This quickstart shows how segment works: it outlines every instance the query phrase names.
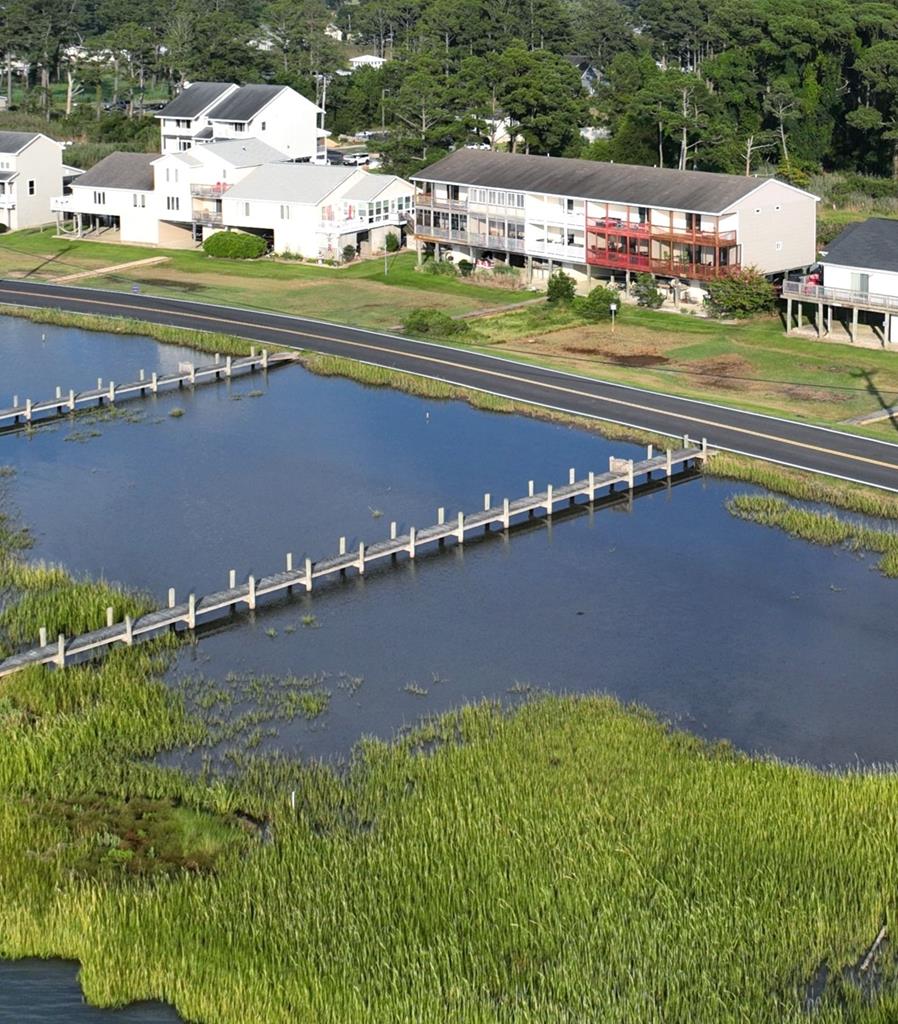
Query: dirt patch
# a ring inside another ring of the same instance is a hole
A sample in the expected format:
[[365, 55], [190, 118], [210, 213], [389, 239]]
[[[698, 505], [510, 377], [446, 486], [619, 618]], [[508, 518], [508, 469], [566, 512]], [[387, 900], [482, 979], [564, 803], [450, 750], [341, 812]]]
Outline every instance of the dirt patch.
[[564, 352], [578, 355], [595, 356], [622, 366], [641, 367], [647, 367], [667, 364], [670, 360], [665, 356], [648, 352], [639, 352], [623, 353], [598, 347], [588, 346], [565, 345], [560, 348]]
[[138, 284], [162, 287], [193, 293], [204, 290], [202, 285], [184, 279], [157, 277], [130, 277], [129, 279]]

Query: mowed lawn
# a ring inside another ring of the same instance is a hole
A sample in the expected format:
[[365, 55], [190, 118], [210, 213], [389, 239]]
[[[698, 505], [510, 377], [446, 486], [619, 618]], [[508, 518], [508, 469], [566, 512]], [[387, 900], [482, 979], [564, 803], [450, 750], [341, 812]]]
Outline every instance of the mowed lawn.
[[172, 250], [55, 238], [51, 232], [26, 231], [0, 237], [0, 276], [48, 281], [85, 271], [94, 271], [134, 261], [166, 256], [166, 262], [88, 277], [76, 282], [83, 286], [129, 291], [135, 286], [148, 293], [306, 315], [359, 326], [385, 328], [398, 326], [407, 310], [425, 306], [453, 316], [497, 307], [529, 297], [526, 293], [475, 285], [453, 278], [419, 273], [415, 269], [415, 255], [405, 252], [388, 257], [386, 269], [382, 257], [339, 268], [289, 261], [265, 260], [245, 262], [214, 259], [197, 250]]
[[[534, 306], [476, 320], [472, 325], [471, 345], [518, 358], [593, 376], [815, 422], [834, 423], [898, 402], [898, 353], [786, 336], [779, 316], [742, 323], [722, 323], [686, 315], [626, 307], [613, 332], [609, 323], [589, 324], [572, 314]], [[887, 421], [861, 431], [897, 440], [896, 427]]]

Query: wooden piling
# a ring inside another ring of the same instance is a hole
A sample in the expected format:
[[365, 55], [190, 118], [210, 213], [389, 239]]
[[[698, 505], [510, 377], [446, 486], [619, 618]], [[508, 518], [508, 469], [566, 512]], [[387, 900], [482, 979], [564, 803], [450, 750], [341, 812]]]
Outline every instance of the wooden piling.
[[305, 578], [304, 580], [306, 591], [311, 592], [313, 585], [313, 566], [311, 558], [307, 557], [305, 559]]
[[194, 630], [196, 626], [196, 597], [194, 593], [190, 593], [188, 599], [188, 603], [187, 624], [189, 629]]
[[256, 581], [254, 576], [250, 575], [248, 578], [248, 583], [247, 604], [249, 609], [253, 611], [256, 607]]
[[416, 555], [416, 531], [415, 527], [410, 527], [409, 532], [409, 538], [408, 551], [410, 559], [414, 559]]

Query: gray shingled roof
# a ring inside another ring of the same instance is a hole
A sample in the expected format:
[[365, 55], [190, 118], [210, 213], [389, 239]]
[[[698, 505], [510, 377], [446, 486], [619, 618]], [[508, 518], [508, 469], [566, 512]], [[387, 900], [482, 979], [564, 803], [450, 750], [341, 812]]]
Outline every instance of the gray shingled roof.
[[356, 168], [350, 167], [287, 163], [275, 164], [266, 164], [254, 170], [227, 192], [227, 199], [254, 200], [265, 200], [317, 204], [356, 172]]
[[162, 118], [183, 118], [187, 119], [197, 117], [208, 107], [222, 97], [227, 90], [232, 88], [233, 83], [206, 82], [196, 82], [187, 87], [155, 116]]
[[130, 153], [126, 152], [114, 152], [100, 161], [93, 167], [77, 178], [74, 184], [80, 187], [103, 187], [148, 191], [154, 188], [154, 176], [152, 162], [159, 158], [159, 154]]
[[15, 154], [21, 151], [24, 147], [37, 138], [40, 133], [28, 132], [4, 131], [0, 131], [0, 153], [9, 154]]
[[555, 195], [715, 214], [721, 212], [756, 189], [764, 181], [758, 178], [696, 171], [686, 171], [576, 159], [544, 157], [461, 149], [425, 168], [411, 177], [418, 180], [463, 184], [517, 191], [530, 191]]
[[248, 121], [269, 103], [276, 96], [286, 88], [285, 86], [262, 84], [251, 84], [242, 86], [226, 97], [207, 114], [210, 119], [239, 122]]
[[898, 272], [898, 221], [884, 218], [871, 218], [867, 220], [850, 224], [828, 245], [820, 260], [824, 265], [829, 264], [867, 269]]

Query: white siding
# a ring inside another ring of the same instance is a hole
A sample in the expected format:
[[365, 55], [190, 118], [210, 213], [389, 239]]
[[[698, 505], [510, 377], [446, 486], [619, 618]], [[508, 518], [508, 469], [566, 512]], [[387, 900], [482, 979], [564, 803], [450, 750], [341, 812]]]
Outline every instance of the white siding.
[[286, 88], [244, 126], [244, 130], [237, 130], [232, 122], [222, 121], [213, 122], [213, 131], [216, 139], [241, 138], [258, 138], [294, 159], [315, 158], [318, 149], [317, 140], [320, 133], [317, 125], [318, 109], [312, 102], [292, 89]]
[[857, 277], [862, 274], [867, 274], [869, 278], [869, 284], [866, 291], [872, 294], [898, 297], [898, 273], [864, 268], [856, 268], [832, 264], [822, 261], [824, 269], [823, 280], [824, 287], [859, 291]]
[[[61, 194], [63, 187], [61, 144], [39, 134], [19, 155], [0, 154], [0, 160], [9, 164], [9, 170], [16, 172], [18, 176], [13, 182], [7, 183], [7, 199], [14, 203], [14, 208], [0, 211], [0, 223], [5, 223], [10, 230], [15, 230], [42, 225], [52, 222], [51, 199]], [[33, 182], [33, 190], [28, 186]]]

